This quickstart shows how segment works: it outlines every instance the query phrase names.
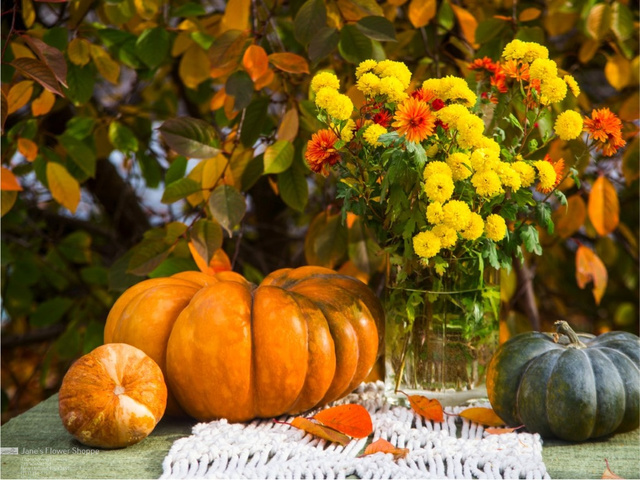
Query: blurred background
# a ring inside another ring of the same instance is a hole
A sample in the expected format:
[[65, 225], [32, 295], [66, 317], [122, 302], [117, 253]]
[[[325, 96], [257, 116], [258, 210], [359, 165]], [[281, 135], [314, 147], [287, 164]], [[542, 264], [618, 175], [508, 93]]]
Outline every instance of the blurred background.
[[[561, 69], [577, 78], [582, 94], [558, 106], [587, 114], [604, 106], [621, 117], [626, 146], [611, 158], [593, 157], [580, 141], [550, 143], [546, 153], [579, 169], [581, 182], [566, 181], [560, 186], [570, 206], [554, 205], [555, 233], [540, 232], [542, 255], [526, 255], [524, 264], [502, 274], [502, 338], [535, 328], [551, 332], [554, 320], [565, 319], [577, 330], [597, 334], [616, 329], [638, 334], [639, 105], [638, 2], [582, 0], [567, 1], [361, 0], [251, 0], [209, 1], [117, 0], [23, 1], [2, 3], [2, 314], [2, 422], [20, 413], [56, 392], [70, 362], [101, 344], [104, 322], [111, 306], [124, 289], [142, 280], [198, 268], [189, 247], [197, 220], [212, 218], [211, 192], [221, 185], [230, 186], [244, 198], [242, 211], [230, 209], [209, 246], [217, 249], [207, 269], [233, 269], [256, 283], [274, 269], [311, 264], [323, 265], [359, 277], [381, 294], [384, 269], [371, 238], [359, 222], [342, 223], [334, 178], [311, 173], [303, 158], [306, 142], [319, 127], [308, 87], [315, 71], [332, 69], [357, 105], [353, 84], [355, 68], [361, 60], [386, 58], [405, 62], [414, 74], [414, 86], [431, 77], [462, 76], [474, 85], [476, 73], [467, 67], [476, 57], [498, 60], [505, 45], [515, 38], [545, 45]], [[211, 158], [197, 159], [178, 155], [157, 130], [168, 120], [184, 116], [203, 120], [207, 126], [195, 128], [200, 141], [217, 147]], [[278, 168], [265, 166], [264, 153], [277, 141], [287, 143]], [[261, 47], [268, 57], [245, 55], [250, 45]], [[576, 264], [576, 252], [585, 246], [593, 253]], [[602, 182], [592, 195], [595, 180]]]

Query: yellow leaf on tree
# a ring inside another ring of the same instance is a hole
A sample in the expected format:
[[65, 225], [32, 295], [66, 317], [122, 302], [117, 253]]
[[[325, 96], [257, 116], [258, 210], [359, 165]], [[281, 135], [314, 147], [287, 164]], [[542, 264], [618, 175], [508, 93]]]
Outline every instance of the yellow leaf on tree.
[[55, 95], [48, 90], [44, 89], [40, 95], [40, 96], [33, 100], [31, 107], [33, 116], [39, 116], [47, 114], [52, 108], [55, 102]]
[[588, 208], [588, 216], [599, 235], [604, 236], [614, 231], [618, 225], [619, 221], [619, 202], [616, 190], [612, 183], [605, 176], [600, 176], [593, 184], [589, 195]]
[[32, 26], [36, 18], [36, 14], [34, 6], [32, 0], [21, 0], [21, 7], [23, 20], [26, 27], [29, 28]]
[[100, 75], [112, 84], [117, 85], [119, 81], [120, 71], [120, 65], [115, 61], [112, 58], [105, 50], [98, 46], [91, 44], [90, 47], [90, 54]]
[[621, 120], [629, 122], [632, 122], [640, 118], [640, 95], [638, 91], [637, 91], [630, 94], [623, 102], [618, 111], [618, 115]]
[[408, 17], [410, 21], [415, 28], [420, 28], [426, 25], [435, 17], [437, 10], [437, 4], [436, 0], [411, 0], [408, 9]]
[[54, 199], [74, 214], [80, 201], [81, 194], [79, 182], [74, 177], [70, 175], [66, 168], [61, 164], [54, 162], [47, 162], [46, 175], [50, 191]]
[[17, 191], [4, 191], [4, 190], [0, 192], [0, 216], [4, 216], [5, 214], [9, 212], [15, 203], [18, 194]]
[[345, 22], [356, 22], [365, 17], [370, 16], [383, 16], [383, 11], [381, 6], [374, 0], [337, 0], [336, 4]]
[[159, 10], [161, 4], [161, 0], [134, 0], [134, 4], [137, 12], [140, 17], [145, 20], [149, 20], [154, 18], [157, 14]]
[[226, 91], [224, 87], [223, 87], [215, 93], [210, 102], [210, 109], [213, 111], [217, 110], [223, 107], [226, 97]]
[[256, 91], [260, 90], [272, 84], [275, 78], [274, 70], [268, 69], [262, 76], [255, 80], [254, 87]]
[[29, 139], [25, 138], [18, 138], [17, 144], [18, 150], [29, 162], [33, 162], [36, 158], [38, 153], [38, 147], [36, 143]]
[[599, 51], [600, 42], [599, 40], [591, 39], [586, 39], [581, 45], [578, 54], [578, 58], [580, 62], [584, 64], [589, 62], [595, 55]]
[[201, 185], [203, 190], [203, 197], [204, 201], [208, 200], [211, 192], [217, 184], [220, 184], [222, 179], [228, 168], [227, 166], [229, 161], [223, 154], [219, 154], [215, 157], [203, 160], [203, 168]]
[[294, 141], [298, 133], [299, 125], [299, 118], [297, 108], [294, 107], [290, 109], [284, 114], [276, 135], [276, 140], [285, 140], [290, 142]]
[[605, 76], [607, 80], [615, 89], [619, 91], [629, 84], [631, 79], [631, 65], [629, 61], [620, 54], [616, 54], [608, 59], [604, 69]]
[[556, 234], [561, 238], [567, 238], [573, 235], [585, 222], [587, 215], [587, 208], [585, 202], [578, 193], [567, 198], [567, 207], [560, 206], [553, 214], [553, 218]]
[[596, 303], [598, 306], [606, 289], [608, 278], [608, 274], [605, 265], [594, 251], [585, 246], [580, 245], [576, 253], [576, 280], [579, 287], [583, 290], [589, 282], [593, 282], [593, 294]]
[[456, 5], [452, 3], [451, 6], [458, 21], [460, 25], [463, 34], [468, 43], [475, 48], [479, 47], [475, 41], [475, 34], [478, 22], [474, 16], [468, 11], [463, 8]]
[[179, 75], [185, 86], [192, 89], [196, 89], [200, 83], [208, 79], [211, 67], [210, 61], [206, 52], [198, 45], [194, 43], [186, 51], [182, 57], [179, 66]]
[[240, 191], [242, 188], [242, 177], [249, 163], [254, 158], [254, 150], [250, 148], [245, 149], [238, 146], [233, 151], [230, 161], [230, 168], [225, 177], [225, 182], [234, 186]]
[[24, 58], [22, 57], [31, 58], [36, 58], [35, 54], [27, 47], [23, 44], [12, 41], [10, 45], [14, 58]]
[[542, 21], [546, 30], [550, 36], [556, 36], [564, 34], [575, 28], [575, 24], [579, 18], [579, 14], [559, 11], [554, 11], [553, 14], [549, 14], [545, 15]]
[[221, 21], [221, 32], [234, 29], [244, 31], [250, 29], [250, 18], [251, 0], [228, 0], [225, 11]]
[[593, 39], [600, 40], [608, 33], [611, 28], [612, 20], [612, 7], [606, 3], [598, 3], [590, 9], [586, 22], [586, 29], [587, 31]]
[[260, 45], [250, 45], [244, 53], [242, 62], [244, 68], [254, 82], [266, 73], [269, 68], [269, 59], [265, 50]]
[[28, 80], [24, 80], [17, 83], [11, 87], [7, 95], [7, 100], [8, 104], [7, 111], [10, 114], [18, 110], [28, 103], [33, 93], [33, 81]]
[[74, 64], [79, 66], [83, 66], [89, 63], [91, 56], [91, 46], [90, 42], [85, 39], [81, 38], [74, 38], [69, 44], [67, 48], [67, 54], [70, 61]]
[[15, 176], [12, 171], [2, 165], [1, 169], [0, 180], [0, 190], [5, 191], [22, 191], [23, 189]]
[[185, 53], [188, 48], [195, 43], [191, 37], [190, 32], [180, 32], [176, 37], [172, 47], [171, 54], [173, 57], [177, 57]]

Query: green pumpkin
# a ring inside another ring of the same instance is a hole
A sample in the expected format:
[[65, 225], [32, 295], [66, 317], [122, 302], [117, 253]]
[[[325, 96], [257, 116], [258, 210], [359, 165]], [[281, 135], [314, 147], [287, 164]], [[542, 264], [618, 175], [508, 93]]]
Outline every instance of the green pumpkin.
[[640, 337], [626, 332], [609, 332], [597, 337], [578, 337], [564, 320], [555, 323], [562, 336], [533, 332], [517, 335], [501, 345], [490, 362], [487, 373], [487, 387], [489, 399], [495, 412], [510, 426], [524, 425], [529, 431], [538, 433], [544, 438], [556, 438], [577, 442], [638, 428], [640, 421]]

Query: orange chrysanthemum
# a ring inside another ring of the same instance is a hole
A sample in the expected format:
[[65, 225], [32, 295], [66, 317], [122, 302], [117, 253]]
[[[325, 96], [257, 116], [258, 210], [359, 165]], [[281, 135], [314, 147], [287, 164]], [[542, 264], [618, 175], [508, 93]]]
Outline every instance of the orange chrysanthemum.
[[584, 129], [588, 134], [590, 138], [594, 139], [596, 148], [602, 151], [605, 156], [612, 156], [620, 148], [626, 144], [622, 137], [622, 123], [618, 117], [607, 108], [597, 110], [592, 110], [591, 118], [586, 117], [584, 121]]
[[420, 142], [433, 133], [435, 126], [435, 119], [426, 103], [419, 99], [410, 97], [398, 106], [394, 119], [396, 120], [393, 124], [399, 135], [404, 135], [408, 141], [415, 142]]
[[529, 67], [527, 63], [521, 63], [516, 60], [511, 59], [502, 64], [502, 70], [504, 74], [519, 81], [529, 81], [530, 77], [529, 72]]
[[417, 99], [421, 100], [426, 103], [430, 101], [435, 98], [435, 94], [430, 90], [427, 89], [423, 87], [420, 87], [420, 88], [411, 93], [411, 97], [417, 98]]
[[335, 133], [329, 129], [323, 129], [313, 134], [311, 140], [308, 141], [305, 157], [311, 170], [318, 173], [328, 174], [328, 167], [335, 164], [340, 160], [340, 156], [334, 146], [338, 139]]
[[542, 193], [547, 194], [554, 190], [559, 184], [563, 178], [565, 167], [565, 163], [563, 158], [561, 158], [555, 162], [551, 159], [550, 155], [546, 154], [543, 160], [551, 164], [553, 167], [556, 175], [554, 184], [548, 188], [543, 188], [538, 185], [536, 189]]

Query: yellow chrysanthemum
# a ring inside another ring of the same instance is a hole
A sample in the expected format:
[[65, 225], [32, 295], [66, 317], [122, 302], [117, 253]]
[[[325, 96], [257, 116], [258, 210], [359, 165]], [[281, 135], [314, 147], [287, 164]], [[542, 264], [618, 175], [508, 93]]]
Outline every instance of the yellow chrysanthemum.
[[487, 236], [490, 240], [497, 241], [502, 240], [505, 236], [507, 228], [505, 220], [500, 215], [494, 214], [490, 214], [487, 218], [485, 222], [485, 232]]
[[521, 179], [519, 173], [512, 168], [511, 164], [504, 162], [499, 162], [495, 170], [498, 175], [503, 186], [510, 188], [512, 191], [516, 191], [520, 189], [522, 185]]
[[465, 153], [461, 152], [457, 152], [450, 155], [447, 159], [447, 164], [451, 170], [453, 179], [456, 181], [464, 180], [470, 176], [472, 172], [472, 168], [469, 155]]
[[481, 148], [491, 150], [495, 152], [495, 153], [499, 155], [501, 151], [501, 145], [493, 139], [485, 136], [483, 136], [477, 143], [474, 148]]
[[355, 74], [358, 79], [364, 74], [368, 72], [371, 72], [377, 65], [377, 61], [370, 59], [369, 59], [360, 63], [356, 70]]
[[520, 177], [521, 187], [527, 187], [531, 185], [535, 180], [535, 172], [534, 168], [530, 165], [523, 161], [517, 161], [511, 164], [512, 169], [517, 172]]
[[401, 90], [405, 90], [409, 87], [411, 80], [411, 72], [404, 63], [390, 60], [383, 60], [376, 65], [373, 71], [382, 78], [386, 78], [388, 77], [397, 79], [402, 87]]
[[484, 137], [483, 134], [485, 126], [481, 118], [470, 113], [469, 115], [458, 120], [457, 125], [458, 134], [457, 138], [459, 146], [465, 149], [470, 149], [475, 147], [481, 143]]
[[416, 254], [423, 258], [430, 258], [436, 255], [441, 250], [441, 243], [439, 238], [431, 231], [426, 231], [419, 233], [413, 237], [413, 247]]
[[444, 248], [449, 248], [455, 245], [458, 239], [456, 230], [453, 228], [444, 224], [439, 224], [434, 227], [431, 231], [440, 239], [441, 247]]
[[438, 202], [431, 202], [427, 207], [426, 213], [427, 221], [432, 224], [436, 225], [442, 223], [444, 219], [442, 203]]
[[387, 128], [375, 123], [368, 126], [363, 135], [365, 142], [372, 146], [379, 146], [383, 144], [378, 141], [379, 136], [383, 134], [387, 133]]
[[456, 231], [460, 231], [466, 228], [471, 218], [471, 210], [466, 202], [458, 200], [449, 200], [443, 207], [443, 223]]
[[423, 174], [423, 178], [427, 179], [429, 177], [435, 174], [442, 174], [446, 175], [450, 177], [452, 176], [452, 172], [449, 166], [445, 162], [439, 161], [434, 161], [427, 163], [424, 169]]
[[478, 172], [488, 170], [494, 170], [500, 161], [499, 155], [495, 151], [488, 149], [480, 148], [473, 151], [470, 157], [471, 165], [474, 171]]
[[484, 170], [486, 171], [477, 172], [472, 176], [471, 181], [472, 184], [475, 188], [478, 195], [485, 197], [491, 198], [503, 192], [500, 179], [497, 173], [491, 170]]
[[450, 199], [454, 189], [454, 184], [450, 175], [439, 173], [432, 175], [425, 179], [425, 184], [424, 188], [427, 196], [431, 201], [443, 203]]
[[457, 125], [460, 118], [467, 118], [474, 115], [469, 112], [467, 107], [458, 104], [454, 104], [445, 107], [439, 110], [434, 113], [437, 118], [443, 123], [449, 125], [450, 127], [457, 128]]
[[406, 89], [403, 85], [400, 80], [395, 77], [385, 77], [381, 79], [379, 86], [379, 93], [387, 96], [388, 100], [393, 103], [398, 103], [408, 97], [408, 95], [404, 90]]
[[340, 139], [346, 142], [350, 142], [353, 138], [355, 131], [356, 124], [355, 123], [353, 119], [349, 119], [345, 125], [341, 130], [340, 133]]
[[550, 59], [538, 58], [532, 62], [529, 68], [529, 74], [531, 79], [545, 80], [557, 77], [558, 70], [556, 62]]
[[567, 89], [567, 85], [562, 78], [555, 77], [541, 82], [540, 91], [542, 104], [547, 105], [560, 102], [566, 97]]
[[534, 42], [526, 42], [516, 39], [505, 46], [502, 56], [505, 60], [521, 60], [525, 62], [530, 63], [539, 58], [548, 58], [548, 49], [545, 47]]
[[341, 94], [335, 89], [330, 87], [321, 87], [316, 94], [315, 101], [317, 107], [321, 109], [327, 109], [329, 105], [334, 103], [336, 98]]
[[574, 77], [570, 75], [565, 75], [563, 78], [569, 89], [576, 98], [580, 95], [580, 89], [578, 84]]
[[476, 104], [477, 97], [463, 78], [452, 76], [448, 76], [440, 79], [432, 78], [424, 81], [422, 87], [433, 92], [439, 98], [444, 101], [448, 101], [457, 102], [470, 107]]
[[583, 129], [583, 117], [577, 112], [568, 110], [562, 113], [557, 118], [554, 127], [556, 134], [563, 140], [571, 140], [579, 137]]
[[369, 96], [374, 96], [380, 94], [380, 78], [372, 73], [368, 72], [359, 77], [357, 83], [357, 87], [364, 95]]
[[548, 162], [543, 160], [535, 161], [534, 165], [538, 172], [539, 184], [539, 188], [545, 190], [552, 189], [555, 184], [556, 180], [556, 173], [554, 168], [552, 164]]
[[474, 241], [479, 238], [483, 234], [484, 230], [484, 222], [482, 218], [478, 213], [472, 212], [470, 216], [470, 220], [467, 226], [460, 233], [463, 239]]
[[338, 77], [334, 74], [330, 72], [320, 72], [314, 76], [311, 82], [311, 88], [313, 92], [318, 93], [321, 88], [328, 87], [337, 90], [340, 88], [340, 83]]
[[351, 100], [348, 96], [343, 94], [340, 94], [332, 100], [327, 107], [327, 113], [333, 118], [339, 120], [346, 120], [350, 118], [353, 113], [354, 108], [353, 104]]

